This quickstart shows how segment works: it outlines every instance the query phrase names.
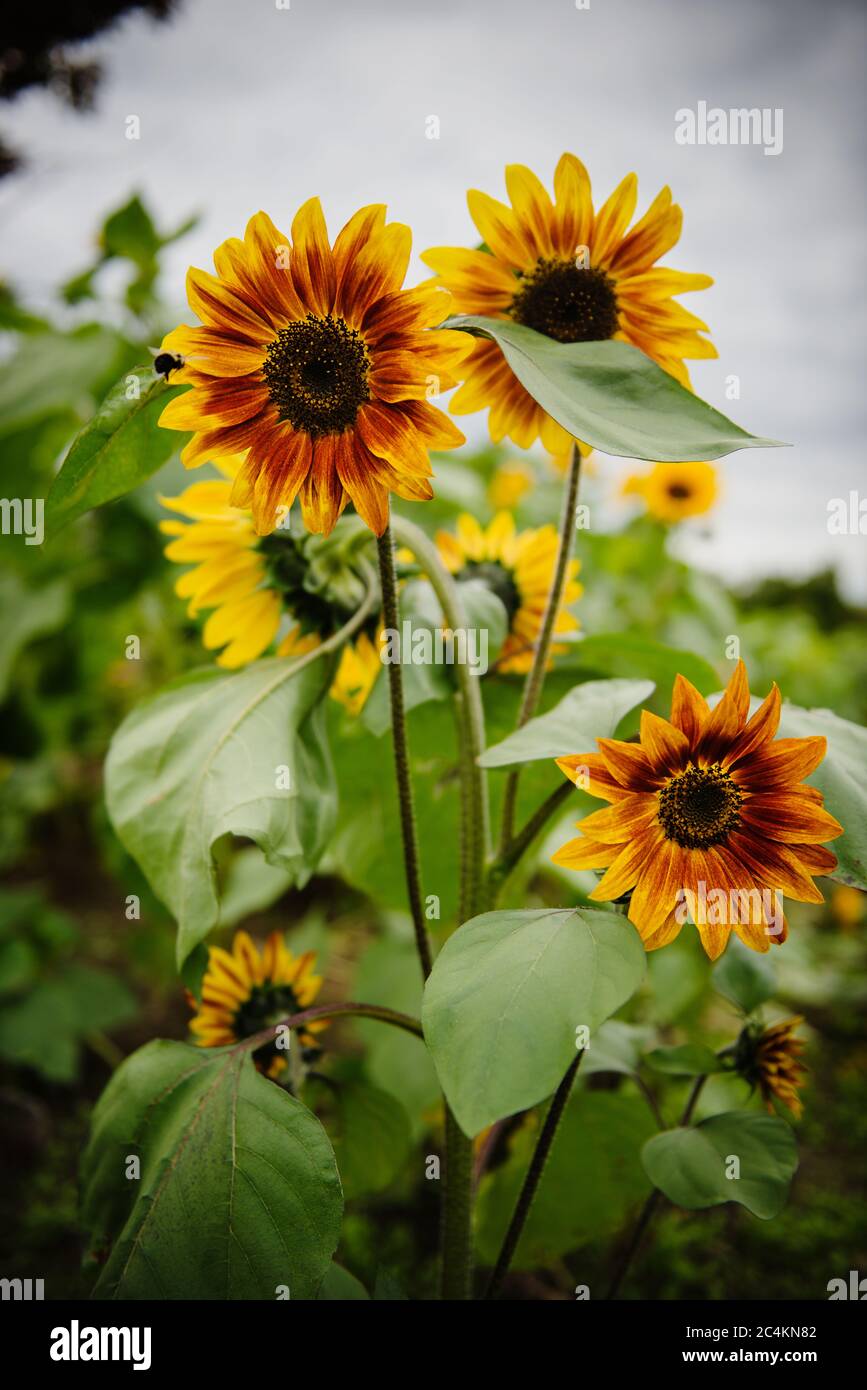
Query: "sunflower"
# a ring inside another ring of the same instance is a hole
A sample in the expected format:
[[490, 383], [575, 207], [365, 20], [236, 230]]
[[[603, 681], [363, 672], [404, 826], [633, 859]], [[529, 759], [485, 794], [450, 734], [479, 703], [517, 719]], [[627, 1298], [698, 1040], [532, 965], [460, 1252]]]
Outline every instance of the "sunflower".
[[624, 495], [637, 495], [642, 498], [650, 515], [666, 523], [674, 523], [689, 517], [705, 513], [713, 507], [718, 495], [717, 473], [712, 464], [702, 461], [657, 463], [647, 474], [631, 476], [622, 487]]
[[[710, 287], [712, 278], [655, 266], [679, 239], [683, 214], [666, 186], [630, 231], [637, 198], [637, 177], [630, 173], [595, 214], [588, 174], [576, 156], [564, 153], [554, 173], [554, 201], [534, 173], [520, 164], [506, 167], [506, 184], [511, 207], [473, 189], [468, 195], [469, 212], [484, 242], [478, 250], [440, 246], [424, 253], [422, 259], [438, 274], [433, 282], [452, 290], [455, 312], [514, 320], [564, 344], [615, 338], [638, 347], [687, 387], [690, 383], [683, 359], [716, 357], [716, 349], [701, 334], [708, 327], [674, 300], [674, 294]], [[476, 340], [463, 366], [464, 384], [451, 400], [451, 410], [459, 415], [490, 407], [489, 428], [495, 442], [507, 435], [519, 446], [529, 447], [538, 436], [553, 455], [566, 453], [572, 443], [568, 432], [544, 412], [513, 375], [498, 347], [489, 340]]]
[[[287, 617], [291, 625], [277, 645], [277, 656], [299, 656], [313, 649], [345, 623], [361, 602], [361, 591], [342, 596], [343, 602], [305, 587], [307, 564], [300, 544], [289, 531], [280, 529], [265, 537], [257, 535], [249, 513], [231, 505], [232, 481], [243, 461], [236, 458], [216, 462], [224, 478], [194, 483], [177, 497], [160, 499], [164, 505], [187, 520], [162, 520], [159, 529], [172, 538], [164, 553], [174, 562], [195, 565], [178, 579], [174, 591], [189, 602], [188, 611], [193, 618], [204, 609], [214, 609], [204, 624], [202, 640], [208, 650], [221, 649], [216, 664], [235, 670], [261, 657], [273, 644]], [[330, 693], [353, 713], [360, 711], [382, 667], [374, 640], [379, 622], [374, 618], [370, 631], [362, 630], [352, 645], [345, 645]]]
[[800, 1016], [766, 1027], [750, 1023], [741, 1033], [735, 1048], [735, 1066], [740, 1073], [753, 1087], [757, 1086], [769, 1112], [774, 1113], [774, 1097], [786, 1106], [799, 1119], [803, 1108], [798, 1092], [807, 1069], [800, 1059], [805, 1044], [795, 1036], [795, 1030], [804, 1022]]
[[535, 483], [535, 473], [522, 462], [512, 462], [498, 465], [489, 482], [487, 489], [488, 500], [495, 510], [513, 509], [533, 488]]
[[771, 940], [781, 943], [788, 933], [777, 895], [783, 893], [800, 902], [824, 901], [812, 878], [833, 871], [837, 859], [821, 844], [842, 834], [841, 824], [824, 809], [820, 791], [801, 782], [819, 765], [826, 751], [825, 737], [775, 739], [782, 704], [776, 684], [752, 717], [746, 668], [739, 662], [724, 694], [712, 712], [699, 692], [681, 674], [675, 679], [670, 722], [644, 710], [641, 715], [640, 743], [598, 739], [599, 752], [558, 758], [560, 769], [583, 790], [612, 804], [578, 823], [582, 835], [559, 850], [553, 861], [574, 870], [604, 868], [606, 872], [590, 896], [593, 901], [612, 901], [631, 893], [628, 914], [649, 951], [668, 944], [678, 934], [688, 912], [697, 926], [706, 953], [715, 960], [725, 948], [732, 929], [751, 949], [766, 952]]
[[[456, 534], [440, 531], [436, 537], [437, 546], [444, 563], [458, 582], [481, 580], [502, 601], [509, 619], [509, 630], [496, 666], [503, 673], [524, 673], [531, 668], [535, 643], [540, 631], [557, 558], [558, 540], [556, 529], [550, 525], [517, 533], [513, 516], [504, 510], [496, 515], [485, 531], [471, 515], [461, 514], [456, 523]], [[580, 562], [572, 560], [569, 565], [561, 606], [555, 621], [555, 635], [574, 631], [580, 626], [568, 607], [581, 596], [582, 587], [576, 580]], [[553, 646], [552, 653], [559, 653], [566, 649], [562, 646]]]
[[386, 528], [390, 492], [409, 500], [431, 499], [429, 448], [451, 448], [463, 442], [463, 435], [427, 398], [456, 384], [454, 369], [467, 350], [464, 334], [431, 330], [448, 311], [449, 297], [428, 287], [401, 290], [412, 246], [410, 228], [386, 221], [384, 205], [365, 206], [350, 219], [331, 248], [319, 199], [313, 197], [301, 207], [292, 224], [291, 244], [262, 211], [250, 219], [243, 240], [231, 237], [214, 252], [215, 276], [194, 268], [188, 270], [186, 295], [202, 326], [181, 326], [165, 337], [160, 351], [182, 356], [184, 364], [171, 379], [194, 387], [169, 403], [159, 419], [163, 427], [196, 432], [181, 454], [186, 467], [243, 451], [247, 457], [232, 486], [232, 506], [250, 509], [257, 534], [268, 535], [298, 495], [307, 529], [328, 534], [349, 500], [377, 536]]
[[[302, 1011], [312, 1004], [321, 989], [322, 978], [314, 973], [316, 958], [314, 952], [308, 951], [297, 957], [287, 948], [280, 932], [271, 932], [260, 952], [246, 931], [238, 931], [234, 938], [231, 951], [215, 946], [209, 947], [207, 968], [202, 985], [201, 1004], [190, 998], [196, 1013], [189, 1027], [201, 1048], [231, 1044], [249, 1037]], [[286, 1067], [285, 1051], [275, 1046], [257, 1053], [257, 1065], [274, 1078]], [[298, 1029], [295, 1035], [303, 1049], [315, 1049], [317, 1036], [327, 1025], [327, 1020], [315, 1020]]]

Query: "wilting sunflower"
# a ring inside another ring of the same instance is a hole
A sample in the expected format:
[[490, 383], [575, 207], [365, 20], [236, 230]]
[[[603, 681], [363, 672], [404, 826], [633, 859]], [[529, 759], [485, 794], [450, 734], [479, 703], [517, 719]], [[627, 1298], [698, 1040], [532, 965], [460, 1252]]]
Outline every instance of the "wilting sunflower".
[[[514, 320], [562, 343], [617, 339], [638, 347], [687, 387], [690, 383], [683, 359], [716, 357], [716, 349], [701, 334], [708, 327], [674, 300], [674, 295], [711, 286], [712, 278], [655, 266], [679, 239], [683, 214], [665, 187], [644, 215], [629, 231], [637, 200], [637, 176], [629, 174], [595, 213], [587, 171], [575, 155], [563, 154], [554, 172], [554, 201], [534, 173], [519, 164], [506, 167], [506, 184], [511, 207], [473, 189], [468, 195], [469, 210], [484, 243], [481, 249], [442, 247], [425, 252], [422, 259], [438, 273], [436, 282], [453, 291], [455, 312]], [[506, 436], [528, 448], [538, 436], [551, 454], [564, 454], [571, 444], [569, 433], [543, 411], [512, 373], [498, 347], [489, 340], [476, 340], [461, 370], [466, 382], [451, 400], [451, 409], [459, 415], [490, 407], [489, 428], [495, 442]]]
[[753, 1087], [757, 1086], [770, 1113], [774, 1113], [773, 1099], [778, 1099], [799, 1119], [803, 1108], [798, 1092], [807, 1069], [800, 1059], [805, 1044], [795, 1036], [795, 1030], [804, 1022], [800, 1016], [766, 1027], [749, 1023], [739, 1036], [735, 1049], [735, 1066], [740, 1073]]
[[163, 340], [161, 351], [182, 356], [186, 364], [170, 378], [195, 388], [170, 402], [159, 419], [163, 427], [196, 432], [181, 454], [186, 467], [244, 451], [247, 460], [234, 481], [231, 505], [251, 510], [256, 531], [265, 536], [275, 529], [282, 511], [299, 496], [305, 526], [328, 535], [349, 500], [377, 536], [387, 525], [389, 493], [411, 500], [431, 499], [429, 449], [451, 448], [463, 442], [463, 435], [427, 398], [456, 384], [454, 369], [466, 351], [465, 335], [431, 329], [445, 318], [450, 299], [428, 287], [402, 291], [412, 236], [407, 226], [385, 222], [385, 206], [365, 206], [348, 221], [331, 248], [319, 199], [313, 197], [296, 213], [290, 241], [262, 211], [249, 221], [243, 240], [231, 237], [214, 252], [216, 276], [191, 268], [186, 279], [189, 304], [202, 326], [177, 328]]
[[[514, 519], [509, 512], [499, 512], [485, 531], [472, 515], [460, 514], [456, 526], [456, 535], [440, 530], [435, 538], [442, 559], [457, 581], [480, 580], [502, 601], [509, 618], [509, 630], [497, 663], [498, 670], [505, 673], [524, 673], [530, 669], [556, 564], [558, 541], [556, 529], [550, 525], [517, 533]], [[582, 595], [582, 587], [576, 580], [580, 562], [570, 561], [561, 606], [555, 620], [555, 635], [574, 631], [580, 626], [568, 607]], [[562, 645], [551, 648], [555, 654], [566, 650]]]
[[705, 513], [713, 507], [718, 495], [717, 473], [712, 464], [700, 461], [656, 463], [647, 474], [630, 476], [623, 486], [623, 495], [637, 495], [642, 498], [649, 514], [666, 523], [674, 523], [687, 518]]
[[[212, 1047], [230, 1044], [249, 1037], [298, 1013], [311, 1006], [321, 988], [322, 978], [314, 973], [316, 954], [310, 950], [297, 957], [287, 948], [280, 932], [270, 934], [260, 952], [246, 931], [238, 931], [234, 937], [231, 952], [216, 946], [209, 947], [209, 963], [203, 980], [201, 1004], [191, 1000], [196, 1013], [189, 1026], [199, 1046]], [[258, 1066], [274, 1078], [286, 1068], [286, 1052], [275, 1046], [256, 1053]], [[317, 1036], [327, 1025], [327, 1020], [316, 1020], [297, 1030], [295, 1036], [303, 1049], [315, 1049]]]
[[[159, 528], [172, 538], [165, 551], [169, 560], [195, 566], [178, 579], [174, 591], [189, 602], [188, 613], [195, 618], [203, 609], [214, 609], [203, 626], [203, 644], [210, 650], [221, 648], [216, 664], [234, 670], [265, 655], [278, 637], [277, 656], [301, 655], [338, 630], [358, 607], [364, 594], [361, 586], [340, 596], [312, 592], [305, 584], [307, 565], [300, 542], [287, 530], [280, 529], [265, 537], [257, 535], [249, 513], [231, 505], [232, 481], [243, 461], [236, 458], [216, 462], [224, 478], [194, 483], [176, 498], [162, 497], [163, 504], [188, 520], [164, 520]], [[331, 694], [355, 714], [361, 709], [382, 666], [375, 640], [379, 619], [374, 617], [351, 645], [344, 646]]]
[[782, 704], [776, 685], [751, 718], [747, 671], [740, 661], [723, 696], [713, 711], [687, 679], [676, 676], [670, 722], [644, 710], [641, 715], [639, 744], [599, 738], [599, 752], [562, 757], [557, 764], [580, 788], [612, 804], [578, 823], [581, 834], [554, 855], [555, 863], [577, 870], [603, 868], [607, 871], [589, 897], [597, 901], [612, 901], [631, 894], [628, 913], [648, 951], [666, 945], [677, 935], [688, 913], [697, 926], [705, 951], [714, 960], [724, 951], [732, 929], [751, 948], [762, 952], [785, 939], [787, 929], [777, 894], [786, 894], [796, 901], [824, 901], [812, 878], [833, 871], [837, 858], [821, 844], [842, 834], [841, 824], [823, 808], [822, 793], [801, 781], [819, 765], [826, 751], [825, 737], [775, 739]]

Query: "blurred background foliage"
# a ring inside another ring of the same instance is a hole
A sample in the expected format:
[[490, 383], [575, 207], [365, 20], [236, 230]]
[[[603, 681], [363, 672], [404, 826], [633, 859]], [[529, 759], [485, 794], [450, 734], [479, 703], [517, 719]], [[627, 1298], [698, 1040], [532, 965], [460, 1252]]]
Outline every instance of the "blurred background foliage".
[[[7, 882], [0, 898], [0, 1116], [4, 1169], [0, 1198], [3, 1273], [46, 1278], [49, 1298], [86, 1295], [95, 1273], [80, 1266], [76, 1170], [93, 1104], [120, 1058], [154, 1036], [184, 1038], [189, 1014], [174, 967], [174, 926], [107, 822], [102, 796], [102, 763], [113, 731], [139, 700], [205, 660], [198, 633], [172, 589], [178, 574], [162, 555], [159, 494], [179, 492], [186, 475], [175, 455], [149, 483], [29, 547], [21, 536], [2, 536], [0, 676], [0, 858]], [[858, 891], [825, 882], [825, 906], [792, 908], [790, 940], [772, 959], [766, 1018], [803, 1014], [810, 1076], [798, 1132], [802, 1158], [788, 1207], [777, 1220], [763, 1223], [734, 1205], [694, 1214], [667, 1208], [624, 1290], [624, 1296], [712, 1298], [824, 1297], [827, 1280], [867, 1266], [867, 1216], [863, 1188], [867, 1122], [865, 903]], [[588, 641], [570, 646], [546, 684], [548, 706], [579, 680], [602, 676], [648, 677], [658, 682], [651, 706], [665, 713], [677, 669], [708, 693], [724, 684], [726, 639], [736, 635], [756, 694], [777, 680], [788, 700], [866, 722], [867, 663], [862, 614], [843, 601], [830, 571], [800, 583], [769, 577], [741, 593], [673, 558], [669, 528], [641, 513], [608, 535], [589, 527], [576, 533], [584, 593], [576, 609]], [[652, 1046], [698, 1040], [716, 1047], [732, 1042], [742, 1022], [688, 927], [675, 944], [650, 957], [648, 981], [584, 1067], [510, 1279], [509, 1294], [521, 1298], [570, 1298], [581, 1283], [599, 1297], [649, 1188], [637, 1151], [660, 1123], [672, 1125], [690, 1083], [651, 1072], [639, 1059]], [[136, 196], [105, 219], [93, 261], [60, 289], [50, 322], [0, 287], [0, 497], [44, 498], [71, 438], [122, 373], [147, 362], [167, 327], [158, 281], [160, 250], [192, 224], [160, 232]], [[393, 788], [383, 773], [387, 742], [331, 702], [342, 804], [336, 836], [320, 872], [303, 891], [286, 892], [281, 871], [266, 868], [256, 847], [220, 845], [224, 938], [241, 921], [255, 936], [285, 928], [292, 949], [316, 948], [327, 980], [322, 998], [353, 997], [419, 1013], [420, 979], [407, 919]], [[437, 1233], [436, 1183], [425, 1179], [425, 1156], [439, 1151], [438, 1087], [427, 1054], [411, 1038], [373, 1023], [332, 1025], [320, 1071], [304, 1092], [332, 1134], [348, 1199], [339, 1259], [376, 1297], [425, 1296], [432, 1292]], [[554, 462], [491, 447], [436, 460], [437, 500], [407, 512], [432, 531], [467, 510], [484, 522], [509, 498], [523, 527], [557, 517], [562, 478]], [[432, 701], [411, 714], [425, 891], [441, 898], [440, 939], [452, 928], [458, 790], [449, 707]], [[482, 1261], [494, 1256], [540, 1120], [533, 1112], [478, 1143], [488, 1162], [479, 1186], [478, 1239]], [[561, 874], [547, 859], [577, 815], [574, 801], [509, 887], [510, 901], [526, 906], [572, 903], [594, 878]], [[483, 682], [490, 743], [506, 735], [514, 718], [520, 683], [491, 673]], [[757, 1101], [736, 1078], [714, 1076], [704, 1090], [698, 1116]], [[522, 780], [521, 819], [559, 784], [556, 768], [534, 764]], [[590, 458], [582, 496], [590, 510], [616, 487], [607, 460]], [[140, 659], [126, 657], [129, 636], [140, 638]], [[502, 789], [502, 773], [490, 777], [495, 806]]]

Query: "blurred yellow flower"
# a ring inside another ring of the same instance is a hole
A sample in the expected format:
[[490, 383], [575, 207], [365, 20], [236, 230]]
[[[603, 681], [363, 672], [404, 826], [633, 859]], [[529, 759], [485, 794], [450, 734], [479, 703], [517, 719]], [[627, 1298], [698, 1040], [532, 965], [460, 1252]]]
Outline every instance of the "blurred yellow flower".
[[[216, 664], [234, 670], [255, 661], [271, 649], [286, 618], [292, 624], [275, 649], [278, 656], [300, 656], [333, 634], [351, 615], [304, 587], [305, 562], [290, 531], [280, 529], [265, 537], [258, 536], [249, 513], [231, 505], [232, 481], [244, 462], [238, 457], [215, 461], [224, 478], [194, 483], [176, 498], [161, 497], [163, 505], [187, 519], [161, 521], [160, 530], [172, 538], [164, 553], [175, 563], [194, 565], [175, 582], [175, 593], [188, 601], [188, 612], [193, 618], [205, 609], [213, 609], [203, 626], [202, 639], [207, 650], [221, 649]], [[359, 713], [381, 668], [373, 633], [361, 632], [353, 644], [344, 647], [330, 694], [352, 713]]]
[[773, 1114], [775, 1097], [799, 1119], [804, 1109], [798, 1093], [807, 1069], [800, 1059], [805, 1044], [795, 1036], [795, 1030], [804, 1022], [800, 1016], [763, 1028], [747, 1027], [738, 1040], [735, 1056], [736, 1066], [746, 1080], [758, 1088], [769, 1112]]
[[[471, 515], [463, 514], [457, 520], [455, 535], [441, 530], [437, 533], [436, 542], [444, 563], [458, 581], [481, 580], [502, 602], [508, 615], [510, 627], [496, 667], [500, 672], [521, 674], [529, 670], [533, 662], [534, 645], [541, 629], [548, 594], [556, 565], [558, 538], [555, 526], [549, 525], [517, 533], [514, 518], [504, 510], [496, 515], [485, 531]], [[572, 560], [569, 564], [561, 607], [555, 620], [554, 633], [559, 634], [575, 631], [580, 626], [568, 607], [582, 595], [582, 587], [576, 580], [580, 562]], [[554, 654], [562, 653], [566, 648], [554, 645], [551, 649]]]
[[623, 496], [637, 495], [641, 497], [649, 513], [661, 521], [672, 523], [708, 512], [716, 502], [718, 495], [718, 482], [716, 469], [710, 463], [702, 461], [662, 462], [655, 464], [648, 474], [630, 476], [623, 485]]
[[533, 487], [535, 480], [534, 472], [523, 463], [511, 463], [498, 466], [489, 483], [487, 493], [490, 503], [496, 510], [513, 509]]
[[[200, 1047], [215, 1047], [235, 1043], [281, 1022], [311, 1006], [321, 988], [322, 978], [314, 973], [316, 961], [315, 952], [309, 951], [297, 957], [288, 949], [280, 932], [270, 934], [260, 952], [245, 930], [235, 934], [231, 952], [215, 945], [208, 948], [208, 966], [203, 980], [201, 1003], [189, 998], [196, 1013], [189, 1026]], [[257, 1064], [275, 1079], [286, 1067], [286, 1053], [275, 1046], [257, 1053]], [[315, 1047], [317, 1034], [329, 1025], [326, 1020], [316, 1020], [299, 1029], [296, 1036], [302, 1047]]]

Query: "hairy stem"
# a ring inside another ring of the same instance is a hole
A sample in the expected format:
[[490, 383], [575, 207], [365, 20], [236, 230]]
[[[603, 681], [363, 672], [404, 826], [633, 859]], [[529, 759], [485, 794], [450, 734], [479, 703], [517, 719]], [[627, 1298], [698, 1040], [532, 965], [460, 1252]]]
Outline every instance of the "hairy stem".
[[270, 1025], [256, 1034], [244, 1039], [240, 1046], [246, 1050], [254, 1051], [274, 1041], [280, 1028], [297, 1029], [317, 1020], [342, 1016], [354, 1016], [379, 1020], [423, 1038], [423, 1033], [420, 1021], [407, 1014], [383, 1006], [347, 1001], [342, 1001], [311, 1007], [287, 1018], [278, 1024]]
[[[429, 975], [432, 965], [431, 949], [424, 920], [418, 841], [410, 767], [406, 718], [403, 693], [402, 668], [399, 662], [390, 662], [387, 667], [390, 699], [394, 756], [408, 897], [419, 957], [425, 979]], [[382, 593], [384, 628], [399, 632], [399, 613], [391, 527], [387, 526], [378, 543], [379, 567]]]
[[485, 1296], [489, 1301], [498, 1295], [516, 1249], [539, 1185], [583, 1055], [583, 1050], [578, 1052], [568, 1069], [551, 1102], [540, 1134], [490, 1281]]
[[[532, 666], [527, 676], [516, 726], [520, 728], [532, 718], [537, 708], [544, 681], [552, 643], [556, 618], [560, 609], [571, 555], [581, 466], [581, 456], [577, 444], [573, 444], [569, 470], [563, 498], [559, 529], [559, 545], [554, 577], [549, 593]], [[513, 838], [520, 768], [509, 773], [504, 793], [499, 850], [500, 856]]]
[[[485, 746], [484, 714], [479, 682], [466, 664], [458, 662], [455, 667], [457, 685], [455, 708], [458, 730], [458, 754], [461, 782], [461, 889], [459, 913], [461, 924], [477, 914], [482, 907], [489, 839], [489, 820], [486, 778], [478, 760]], [[472, 1141], [463, 1133], [449, 1107], [445, 1110], [445, 1163], [441, 1242], [442, 1249], [441, 1290], [442, 1299], [463, 1300], [471, 1298], [473, 1261], [471, 1224], [473, 1188]], [[457, 585], [442, 562], [435, 546], [417, 526], [400, 518], [394, 518], [394, 533], [400, 542], [409, 547], [428, 578], [441, 605], [445, 623], [451, 630], [467, 629], [467, 619]]]

